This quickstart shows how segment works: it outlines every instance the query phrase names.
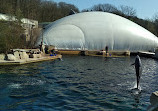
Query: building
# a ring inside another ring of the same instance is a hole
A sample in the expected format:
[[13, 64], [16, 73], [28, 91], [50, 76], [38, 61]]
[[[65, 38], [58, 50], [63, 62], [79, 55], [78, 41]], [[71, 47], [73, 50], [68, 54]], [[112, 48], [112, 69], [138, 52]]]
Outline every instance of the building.
[[156, 46], [157, 48], [158, 44], [158, 38], [150, 32], [142, 27], [129, 20], [117, 15], [105, 12], [83, 12], [85, 13], [80, 13], [68, 16], [58, 20], [52, 23], [46, 27], [43, 34], [38, 38], [37, 45], [39, 45], [43, 39], [45, 45], [53, 45], [57, 47], [58, 49], [71, 50], [100, 50], [105, 49], [105, 46], [109, 46], [109, 50], [120, 50], [141, 51], [153, 51]]
[[[24, 31], [25, 29], [24, 34], [26, 38], [26, 42], [30, 41], [32, 36], [34, 35], [34, 31], [32, 31], [38, 28], [38, 21], [25, 18], [22, 18], [21, 21], [21, 25], [24, 29]], [[0, 14], [0, 20], [7, 21], [17, 21], [16, 17], [15, 16], [11, 16], [4, 14]]]

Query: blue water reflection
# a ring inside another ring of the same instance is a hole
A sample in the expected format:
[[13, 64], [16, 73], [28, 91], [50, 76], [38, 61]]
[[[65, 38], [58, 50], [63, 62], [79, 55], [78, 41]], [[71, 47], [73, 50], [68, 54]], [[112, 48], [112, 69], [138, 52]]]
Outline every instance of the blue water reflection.
[[45, 111], [60, 110], [64, 111], [71, 110], [79, 111], [84, 110], [99, 111], [107, 110], [114, 111], [139, 111], [137, 110], [145, 111], [149, 105], [149, 98], [152, 92], [158, 90], [157, 84], [158, 74], [158, 61], [153, 59], [141, 58], [143, 67], [143, 71], [140, 85], [142, 90], [141, 94], [137, 95], [131, 93], [131, 89], [135, 86], [135, 70], [131, 63], [133, 63], [135, 58], [134, 57], [128, 58], [107, 58], [99, 57], [77, 56], [63, 56], [63, 61], [56, 60], [54, 61], [50, 61], [10, 67], [6, 66], [0, 67], [0, 110], [10, 111], [25, 110]]

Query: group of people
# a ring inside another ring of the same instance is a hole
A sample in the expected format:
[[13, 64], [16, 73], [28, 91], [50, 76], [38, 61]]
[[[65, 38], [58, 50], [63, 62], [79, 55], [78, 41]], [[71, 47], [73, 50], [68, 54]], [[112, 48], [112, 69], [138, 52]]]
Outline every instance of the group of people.
[[39, 44], [40, 48], [40, 51], [47, 54], [50, 54], [50, 56], [56, 56], [56, 52], [54, 48], [50, 49], [41, 42], [40, 46]]
[[108, 46], [107, 47], [106, 45], [105, 50], [100, 50], [102, 51], [97, 54], [102, 55], [106, 54], [107, 57], [108, 55], [108, 49], [109, 51]]

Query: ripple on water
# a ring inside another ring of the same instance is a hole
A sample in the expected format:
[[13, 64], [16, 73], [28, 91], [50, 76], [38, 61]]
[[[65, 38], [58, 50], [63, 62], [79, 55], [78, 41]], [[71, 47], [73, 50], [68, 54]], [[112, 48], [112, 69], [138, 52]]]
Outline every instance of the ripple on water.
[[141, 94], [135, 94], [131, 93], [131, 89], [134, 88], [135, 82], [135, 72], [134, 67], [129, 66], [134, 62], [134, 58], [107, 58], [80, 56], [63, 56], [64, 61], [49, 61], [13, 67], [6, 67], [0, 68], [0, 90], [1, 88], [0, 97], [0, 110], [16, 110], [41, 110], [45, 111], [60, 110], [89, 110], [94, 111], [98, 110], [105, 111], [103, 110], [116, 111], [139, 111], [137, 110], [145, 111], [150, 104], [149, 100], [151, 92], [158, 90], [157, 84], [158, 72], [157, 74], [158, 65], [158, 61], [151, 59], [141, 58], [143, 66], [143, 71], [140, 85], [142, 89]]

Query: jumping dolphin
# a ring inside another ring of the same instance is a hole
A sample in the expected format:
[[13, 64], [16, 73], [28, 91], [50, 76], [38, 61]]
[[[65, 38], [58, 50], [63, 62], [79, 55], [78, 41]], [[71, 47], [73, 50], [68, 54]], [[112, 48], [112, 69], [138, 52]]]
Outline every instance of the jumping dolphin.
[[135, 63], [131, 64], [134, 65], [135, 65], [136, 76], [137, 80], [137, 88], [136, 88], [137, 90], [139, 85], [140, 79], [140, 77], [142, 72], [142, 68], [141, 65], [142, 67], [141, 61], [139, 56], [137, 55], [135, 59]]

